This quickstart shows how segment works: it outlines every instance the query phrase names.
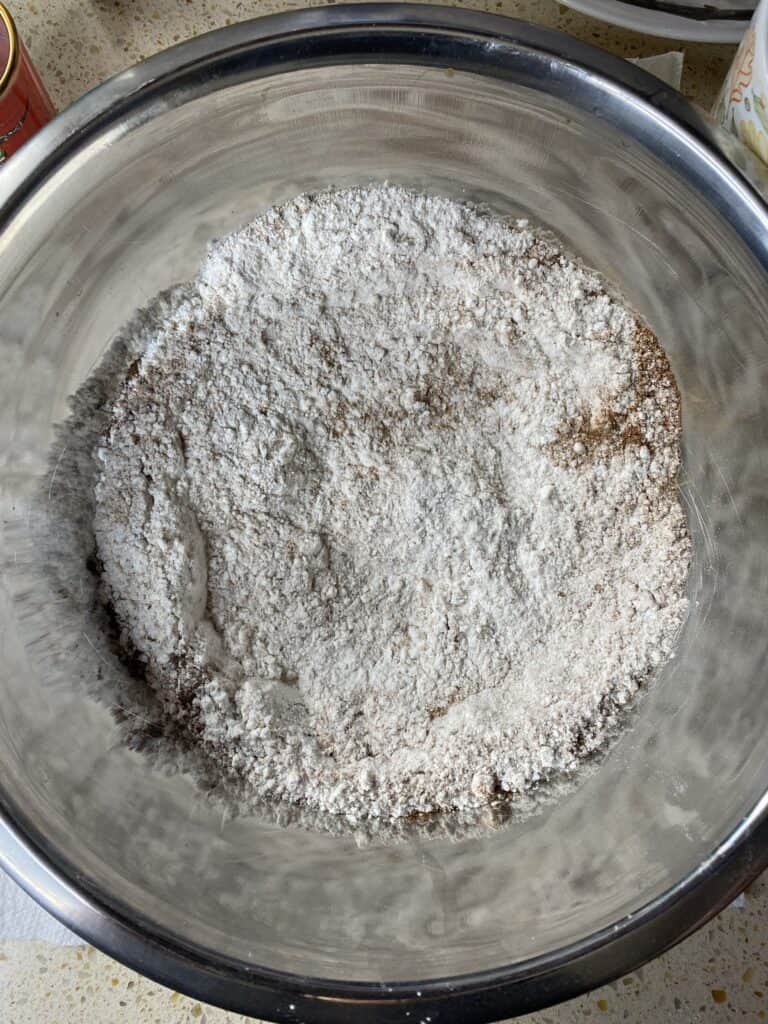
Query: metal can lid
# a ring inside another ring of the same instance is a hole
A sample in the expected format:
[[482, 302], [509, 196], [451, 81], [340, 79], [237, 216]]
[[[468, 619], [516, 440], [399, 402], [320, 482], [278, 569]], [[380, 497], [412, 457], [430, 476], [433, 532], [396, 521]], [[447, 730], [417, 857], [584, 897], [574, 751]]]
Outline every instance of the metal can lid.
[[12, 79], [19, 58], [19, 44], [17, 32], [13, 19], [4, 4], [0, 2], [0, 97]]

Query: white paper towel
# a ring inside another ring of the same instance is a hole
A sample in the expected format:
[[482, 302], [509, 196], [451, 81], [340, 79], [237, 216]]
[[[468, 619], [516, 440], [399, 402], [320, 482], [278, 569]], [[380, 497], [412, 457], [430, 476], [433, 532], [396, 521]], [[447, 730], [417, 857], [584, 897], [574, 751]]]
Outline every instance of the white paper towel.
[[63, 926], [33, 900], [4, 872], [0, 869], [0, 940], [42, 940], [61, 945], [71, 945], [80, 944], [82, 940]]
[[630, 59], [630, 62], [642, 68], [676, 89], [680, 88], [684, 58], [684, 53], [680, 51], [672, 51], [666, 53], [645, 58], [638, 58]]

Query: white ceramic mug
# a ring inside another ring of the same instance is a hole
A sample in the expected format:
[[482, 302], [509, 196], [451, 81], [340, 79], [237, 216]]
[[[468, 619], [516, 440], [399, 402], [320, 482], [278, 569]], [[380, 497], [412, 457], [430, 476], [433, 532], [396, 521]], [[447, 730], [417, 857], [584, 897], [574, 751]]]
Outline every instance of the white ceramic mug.
[[714, 108], [713, 112], [718, 121], [740, 138], [763, 162], [768, 165], [768, 0], [762, 0], [742, 41]]

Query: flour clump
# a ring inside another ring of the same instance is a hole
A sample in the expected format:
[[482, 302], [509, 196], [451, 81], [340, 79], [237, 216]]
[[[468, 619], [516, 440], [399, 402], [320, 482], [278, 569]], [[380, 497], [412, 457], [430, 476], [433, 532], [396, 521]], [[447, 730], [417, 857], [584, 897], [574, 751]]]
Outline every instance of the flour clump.
[[608, 740], [620, 711], [671, 654], [685, 615], [690, 542], [676, 490], [680, 433], [679, 398], [666, 358], [649, 329], [546, 232], [466, 204], [390, 186], [303, 195], [212, 245], [196, 280], [157, 299], [127, 329], [125, 366], [109, 398], [95, 453], [94, 533], [101, 601], [111, 609], [126, 658], [138, 663], [169, 718], [184, 728], [222, 779], [243, 782], [255, 796], [361, 820], [476, 808], [572, 770]]

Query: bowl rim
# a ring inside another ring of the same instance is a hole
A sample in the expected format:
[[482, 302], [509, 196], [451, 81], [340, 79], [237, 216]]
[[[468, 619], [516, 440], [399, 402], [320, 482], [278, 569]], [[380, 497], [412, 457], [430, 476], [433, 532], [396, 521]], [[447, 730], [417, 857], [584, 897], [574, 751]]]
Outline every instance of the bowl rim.
[[[511, 76], [588, 109], [632, 137], [687, 177], [740, 235], [768, 275], [768, 209], [749, 181], [724, 158], [723, 151], [737, 155], [742, 167], [751, 163], [744, 149], [671, 88], [637, 67], [556, 31], [497, 15], [421, 4], [365, 3], [301, 10], [243, 22], [182, 43], [114, 76], [67, 108], [26, 145], [0, 173], [0, 233], [6, 230], [21, 210], [64, 164], [101, 134], [140, 117], [142, 106], [184, 80], [204, 81], [206, 67], [225, 59], [247, 77], [264, 77], [311, 65], [416, 63], [467, 71], [504, 81]], [[646, 962], [685, 937], [723, 908], [768, 864], [768, 792], [697, 869], [629, 916], [566, 946], [514, 964], [447, 978], [385, 982], [336, 980], [292, 974], [232, 960], [166, 932], [100, 891], [40, 835], [0, 786], [0, 865], [50, 913], [97, 948], [158, 982], [227, 1009], [279, 1021], [356, 1022], [401, 1022], [451, 1012], [464, 1022], [481, 1024], [544, 1007], [597, 987]]]
[[736, 17], [692, 17], [683, 4], [661, 2], [652, 4], [642, 0], [562, 0], [568, 7], [606, 23], [642, 33], [673, 40], [719, 44], [738, 44], [749, 25], [753, 10], [744, 10]]

